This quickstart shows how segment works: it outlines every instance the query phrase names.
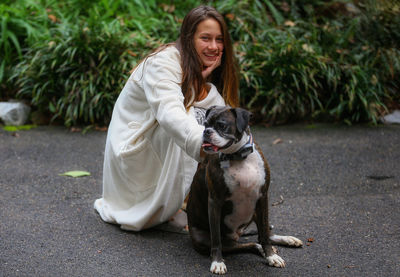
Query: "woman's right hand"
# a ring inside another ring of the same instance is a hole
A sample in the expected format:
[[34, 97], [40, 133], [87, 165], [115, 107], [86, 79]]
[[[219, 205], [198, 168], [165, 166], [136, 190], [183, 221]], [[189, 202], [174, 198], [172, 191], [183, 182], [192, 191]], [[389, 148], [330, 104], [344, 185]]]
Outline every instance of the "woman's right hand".
[[206, 79], [211, 74], [213, 70], [219, 66], [220, 66], [222, 57], [223, 51], [220, 51], [218, 56], [214, 63], [210, 66], [203, 68], [202, 73], [203, 78]]

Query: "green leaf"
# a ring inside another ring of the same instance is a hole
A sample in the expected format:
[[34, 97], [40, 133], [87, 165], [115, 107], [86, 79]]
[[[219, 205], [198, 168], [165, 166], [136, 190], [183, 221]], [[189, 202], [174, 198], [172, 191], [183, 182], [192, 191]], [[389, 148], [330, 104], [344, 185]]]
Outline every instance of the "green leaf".
[[91, 174], [90, 172], [84, 171], [69, 171], [62, 174], [58, 174], [61, 176], [67, 176], [76, 178], [77, 177], [90, 176]]
[[26, 125], [16, 126], [8, 125], [3, 127], [3, 130], [11, 132], [21, 131], [22, 130], [29, 130], [33, 128], [35, 128], [38, 126], [34, 125]]
[[3, 60], [0, 66], [0, 83], [1, 83], [3, 79], [4, 73], [5, 70], [4, 70], [6, 62], [4, 61], [6, 60]]
[[284, 18], [271, 2], [271, 1], [264, 0], [264, 3], [267, 5], [275, 20], [278, 25], [282, 25]]

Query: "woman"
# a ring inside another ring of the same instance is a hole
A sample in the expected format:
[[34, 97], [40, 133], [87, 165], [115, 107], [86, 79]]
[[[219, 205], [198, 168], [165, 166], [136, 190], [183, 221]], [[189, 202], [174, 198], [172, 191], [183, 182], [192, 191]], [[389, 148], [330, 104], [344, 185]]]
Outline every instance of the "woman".
[[103, 176], [103, 197], [95, 201], [94, 206], [104, 221], [121, 225], [121, 228], [136, 231], [152, 227], [168, 220], [179, 210], [188, 192], [201, 155], [202, 135], [204, 128], [201, 124], [205, 109], [213, 105], [238, 105], [238, 81], [230, 37], [223, 18], [213, 7], [201, 6], [189, 12], [184, 19], [177, 42], [165, 45], [149, 56], [136, 67], [122, 91], [116, 102], [108, 132], [106, 143]]

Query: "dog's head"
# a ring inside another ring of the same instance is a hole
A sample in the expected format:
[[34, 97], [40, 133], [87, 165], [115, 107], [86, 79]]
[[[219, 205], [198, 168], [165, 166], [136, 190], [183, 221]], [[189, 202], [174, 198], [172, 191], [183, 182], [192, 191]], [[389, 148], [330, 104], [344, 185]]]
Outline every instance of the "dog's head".
[[248, 126], [249, 123], [250, 113], [246, 110], [239, 108], [234, 108], [222, 106], [213, 106], [207, 110], [205, 118], [205, 129], [203, 135], [203, 148], [206, 153], [215, 153], [219, 151], [222, 151], [233, 145], [241, 140], [244, 132]]

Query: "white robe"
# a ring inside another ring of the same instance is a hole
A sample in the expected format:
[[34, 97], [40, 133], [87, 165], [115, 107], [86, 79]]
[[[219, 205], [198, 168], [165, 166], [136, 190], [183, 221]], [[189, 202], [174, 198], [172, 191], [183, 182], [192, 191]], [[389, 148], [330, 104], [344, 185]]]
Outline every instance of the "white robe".
[[[109, 127], [106, 142], [103, 173], [103, 193], [102, 198], [95, 200], [94, 207], [104, 221], [120, 225], [123, 229], [137, 231], [151, 227], [166, 221], [179, 210], [188, 192], [200, 158], [200, 151], [204, 127], [197, 123], [193, 107], [187, 112], [183, 104], [184, 97], [180, 87], [182, 76], [179, 52], [174, 46], [170, 46], [140, 64], [131, 75], [116, 102]], [[210, 84], [211, 88], [207, 97], [193, 105], [205, 109], [213, 105], [226, 105], [214, 85]]]

